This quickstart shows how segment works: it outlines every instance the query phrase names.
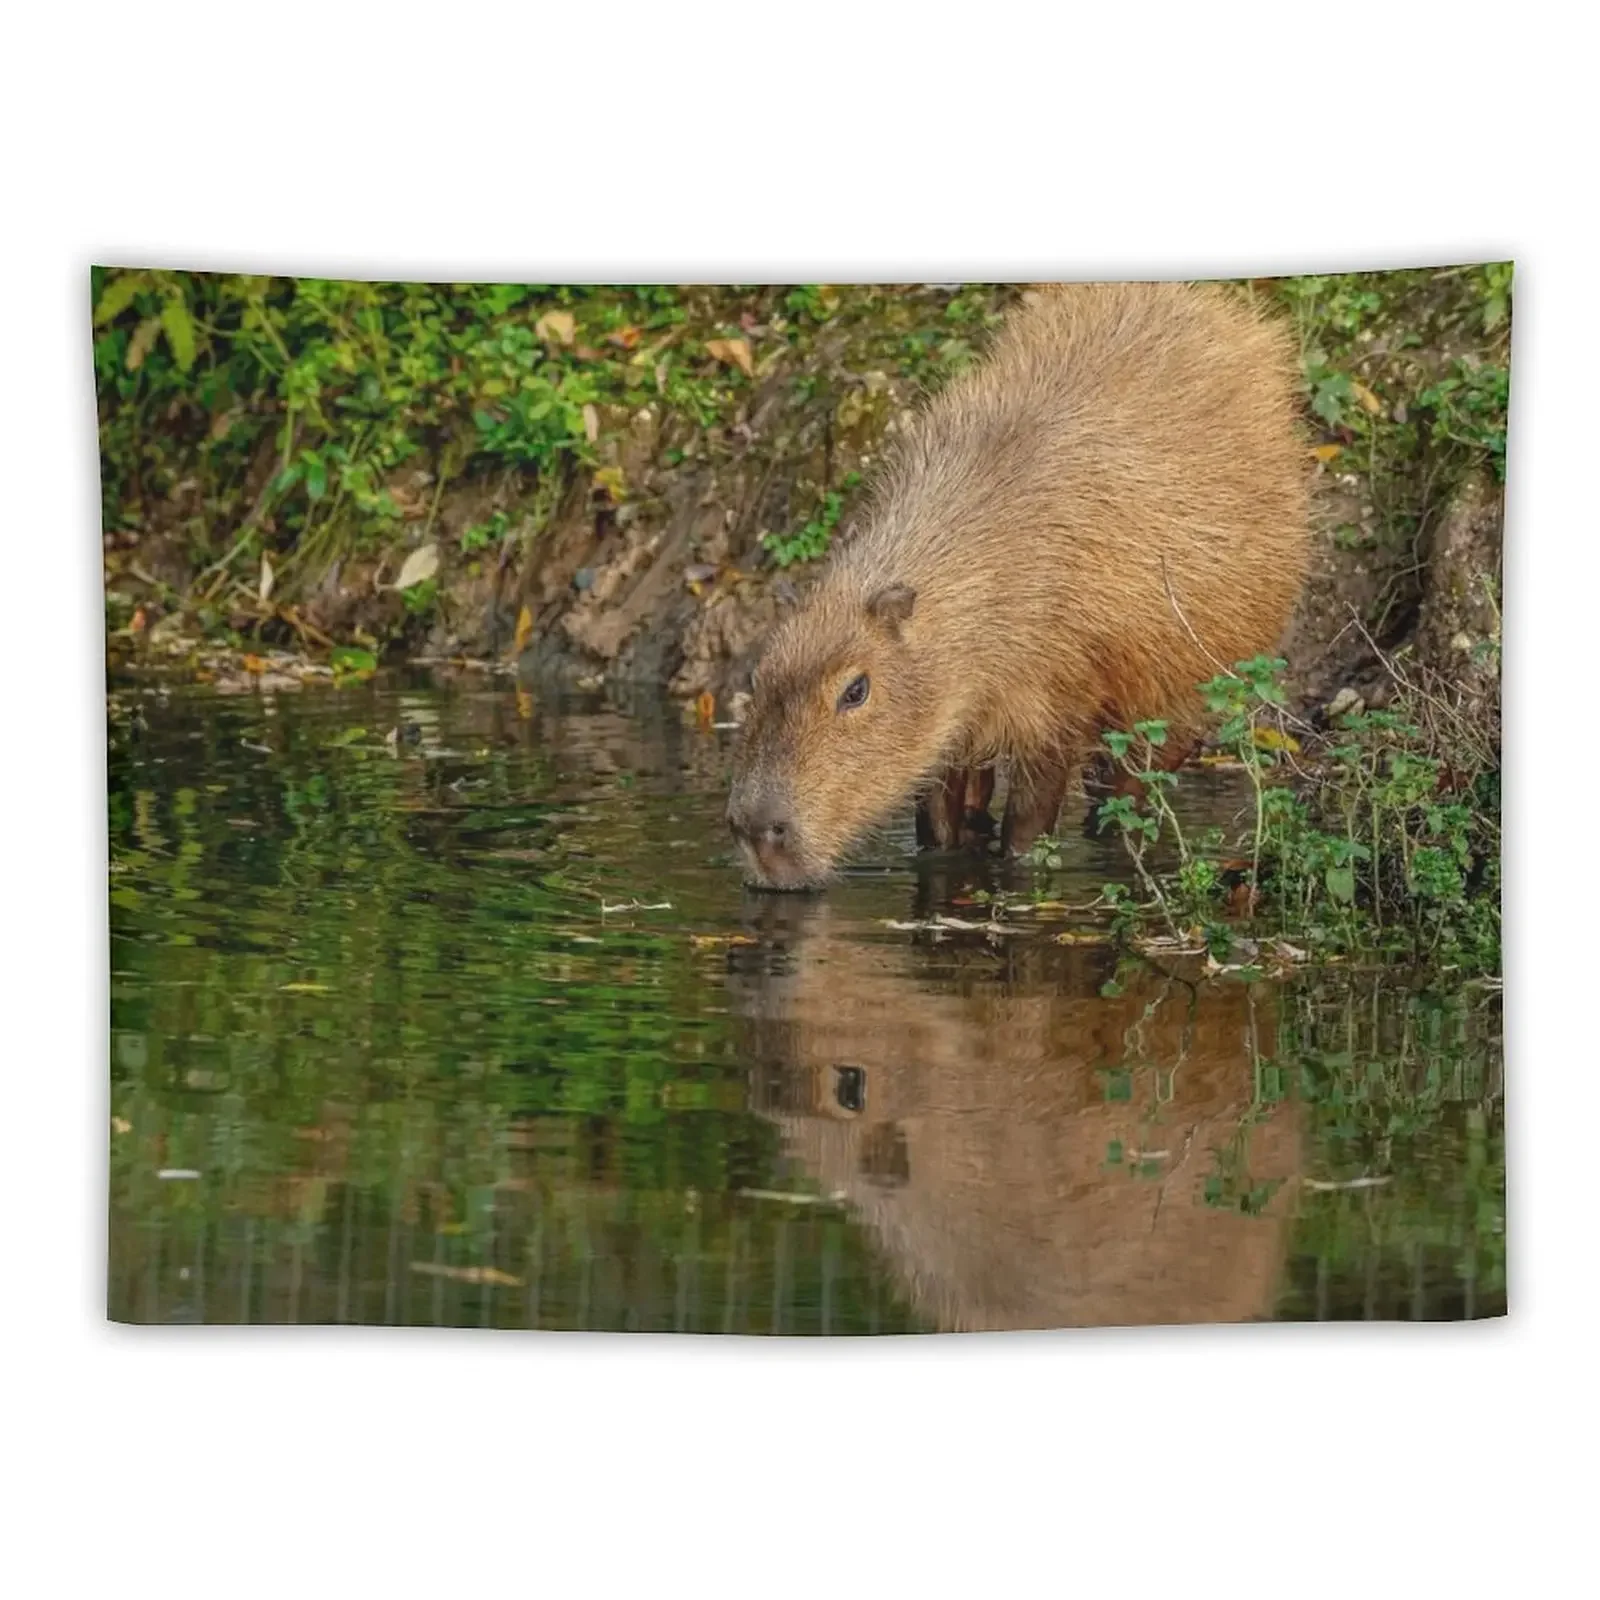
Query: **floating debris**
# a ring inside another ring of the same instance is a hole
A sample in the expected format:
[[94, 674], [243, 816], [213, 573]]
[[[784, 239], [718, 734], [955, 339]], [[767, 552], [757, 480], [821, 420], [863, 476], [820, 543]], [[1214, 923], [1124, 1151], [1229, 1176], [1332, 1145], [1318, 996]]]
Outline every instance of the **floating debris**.
[[477, 1285], [490, 1285], [519, 1288], [526, 1286], [521, 1278], [493, 1267], [469, 1266], [454, 1266], [442, 1263], [419, 1261], [414, 1261], [409, 1264], [411, 1272]]
[[1392, 1175], [1373, 1175], [1338, 1181], [1332, 1181], [1303, 1178], [1301, 1182], [1305, 1188], [1319, 1192], [1330, 1192], [1365, 1189], [1386, 1185], [1392, 1181]]
[[929, 920], [914, 921], [886, 920], [883, 925], [895, 931], [960, 931], [981, 932], [988, 935], [1019, 934], [1031, 931], [1020, 926], [1001, 923], [993, 920], [981, 922], [944, 915], [936, 915]]
[[741, 1197], [802, 1205], [837, 1205], [848, 1199], [845, 1191], [837, 1190], [827, 1194], [769, 1190], [756, 1188], [742, 1188], [736, 1191]]
[[1208, 954], [1208, 947], [1202, 942], [1183, 936], [1154, 935], [1135, 940], [1135, 947], [1143, 953], [1173, 956], [1198, 956]]
[[694, 949], [713, 949], [726, 947], [753, 946], [760, 943], [755, 937], [742, 934], [692, 934], [689, 939]]
[[603, 900], [600, 908], [601, 916], [633, 911], [673, 910], [671, 902], [645, 903], [635, 900], [627, 902], [607, 905]]
[[200, 1171], [194, 1169], [176, 1168], [163, 1168], [158, 1171], [157, 1178], [163, 1181], [192, 1181], [200, 1179], [202, 1175]]

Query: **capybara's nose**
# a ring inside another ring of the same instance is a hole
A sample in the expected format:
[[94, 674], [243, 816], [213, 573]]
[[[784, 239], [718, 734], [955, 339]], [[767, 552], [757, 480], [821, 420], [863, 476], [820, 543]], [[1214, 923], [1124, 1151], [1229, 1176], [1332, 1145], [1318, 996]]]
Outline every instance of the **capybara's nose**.
[[755, 847], [782, 848], [787, 842], [790, 831], [790, 823], [783, 809], [769, 802], [730, 802], [727, 817], [729, 826], [736, 839]]

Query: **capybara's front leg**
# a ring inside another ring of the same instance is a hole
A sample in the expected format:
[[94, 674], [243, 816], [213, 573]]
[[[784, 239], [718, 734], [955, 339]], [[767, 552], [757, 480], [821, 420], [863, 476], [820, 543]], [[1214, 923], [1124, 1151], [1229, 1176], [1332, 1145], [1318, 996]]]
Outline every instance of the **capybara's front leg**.
[[929, 787], [918, 796], [916, 808], [916, 837], [920, 850], [954, 851], [961, 845], [969, 782], [969, 768], [951, 767], [937, 774]]
[[1067, 759], [1052, 757], [1017, 766], [1012, 772], [1001, 832], [1002, 852], [1007, 855], [1021, 855], [1040, 837], [1054, 830], [1064, 797], [1071, 767]]
[[992, 799], [996, 781], [995, 769], [992, 764], [968, 769], [962, 824], [962, 843], [969, 848], [984, 848], [993, 837], [995, 824], [989, 809]]

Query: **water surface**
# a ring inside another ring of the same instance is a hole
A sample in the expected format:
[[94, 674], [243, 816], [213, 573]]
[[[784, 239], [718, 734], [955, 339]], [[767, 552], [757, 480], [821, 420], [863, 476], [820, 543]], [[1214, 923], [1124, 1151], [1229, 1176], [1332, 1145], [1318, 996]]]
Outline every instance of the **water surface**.
[[[520, 1328], [822, 1334], [1279, 1319], [1478, 1317], [1505, 1310], [1504, 1147], [1498, 997], [1480, 988], [1421, 991], [1406, 971], [1303, 971], [1284, 981], [1196, 980], [1195, 970], [1122, 969], [1104, 946], [1057, 943], [1059, 912], [1024, 936], [905, 929], [940, 912], [978, 921], [971, 864], [914, 860], [908, 816], [870, 842], [847, 877], [820, 898], [742, 892], [722, 832], [727, 746], [667, 705], [549, 704], [476, 680], [260, 696], [116, 686], [110, 714], [111, 953], [110, 1315], [131, 1322], [380, 1323]], [[1072, 841], [1050, 894], [1075, 903], [1129, 874], [1114, 844]], [[1184, 780], [1219, 820], [1238, 803], [1224, 778]]]

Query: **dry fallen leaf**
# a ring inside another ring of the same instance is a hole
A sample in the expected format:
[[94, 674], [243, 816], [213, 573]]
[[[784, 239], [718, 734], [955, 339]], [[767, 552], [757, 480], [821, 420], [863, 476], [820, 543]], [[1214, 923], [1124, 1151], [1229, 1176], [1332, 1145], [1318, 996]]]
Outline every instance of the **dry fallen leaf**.
[[137, 607], [129, 624], [129, 632], [136, 635], [145, 630], [148, 624], [147, 616], [143, 607]]
[[1343, 446], [1336, 443], [1329, 443], [1314, 447], [1310, 453], [1315, 459], [1324, 464], [1332, 463], [1343, 451]]
[[744, 935], [703, 934], [690, 936], [691, 945], [697, 949], [711, 949], [727, 947], [750, 946], [759, 943], [755, 938]]
[[706, 342], [707, 353], [715, 359], [724, 363], [736, 366], [748, 377], [754, 377], [753, 357], [749, 340], [742, 338], [728, 339], [714, 339]]
[[455, 1266], [444, 1263], [414, 1261], [410, 1264], [412, 1272], [439, 1277], [470, 1284], [485, 1284], [508, 1287], [523, 1287], [523, 1280], [513, 1275], [492, 1267], [466, 1266]]
[[120, 1135], [126, 1134], [131, 1131], [132, 1125], [128, 1120], [114, 1115], [112, 1122], [114, 1132]]
[[641, 331], [637, 326], [628, 325], [615, 330], [607, 336], [607, 342], [620, 347], [625, 350], [633, 350], [640, 343]]
[[130, 372], [137, 371], [148, 354], [161, 330], [161, 322], [159, 316], [151, 316], [140, 323], [128, 345], [125, 357], [125, 369]]
[[582, 414], [586, 438], [591, 443], [597, 442], [599, 434], [599, 422], [597, 410], [592, 403], [585, 403], [582, 408]]
[[1374, 415], [1379, 413], [1383, 410], [1382, 402], [1372, 390], [1358, 380], [1353, 378], [1350, 381], [1351, 391], [1365, 410]]
[[533, 633], [534, 619], [530, 608], [526, 604], [519, 610], [512, 649], [513, 656], [520, 656], [526, 649]]
[[437, 544], [430, 542], [412, 551], [402, 566], [394, 585], [396, 590], [405, 590], [432, 578], [439, 568], [439, 549]]
[[547, 341], [553, 339], [561, 343], [570, 345], [575, 337], [576, 328], [573, 313], [562, 310], [551, 310], [542, 314], [535, 323], [534, 331], [537, 337]]
[[697, 719], [702, 727], [709, 726], [714, 719], [715, 711], [715, 696], [709, 691], [705, 691], [695, 700], [695, 707]]
[[268, 669], [268, 662], [260, 656], [246, 653], [241, 659], [241, 665], [244, 671], [253, 675], [260, 675]]
[[532, 718], [534, 705], [532, 696], [526, 689], [518, 688], [516, 692], [516, 708], [518, 717], [523, 720], [528, 720]]
[[258, 587], [258, 599], [264, 603], [269, 600], [272, 592], [275, 578], [274, 570], [267, 554], [264, 551], [261, 557]]

